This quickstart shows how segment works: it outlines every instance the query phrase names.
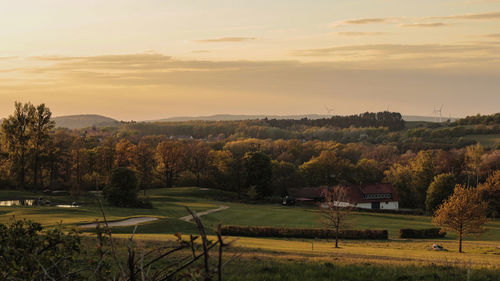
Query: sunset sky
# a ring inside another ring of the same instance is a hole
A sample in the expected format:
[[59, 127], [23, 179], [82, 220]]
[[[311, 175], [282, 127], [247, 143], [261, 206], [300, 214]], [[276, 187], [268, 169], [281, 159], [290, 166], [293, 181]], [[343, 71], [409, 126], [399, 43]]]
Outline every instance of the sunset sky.
[[236, 114], [326, 114], [325, 106], [333, 109], [335, 114], [349, 114], [387, 109], [407, 114], [432, 116], [433, 107], [444, 104], [443, 115], [464, 116], [479, 113], [486, 114], [500, 111], [500, 0], [254, 0], [140, 0], [73, 1], [69, 0], [0, 0], [0, 118], [12, 113], [14, 101], [28, 101], [47, 104], [56, 116], [86, 113], [100, 114], [123, 120], [145, 120], [175, 116], [193, 116], [223, 113]]

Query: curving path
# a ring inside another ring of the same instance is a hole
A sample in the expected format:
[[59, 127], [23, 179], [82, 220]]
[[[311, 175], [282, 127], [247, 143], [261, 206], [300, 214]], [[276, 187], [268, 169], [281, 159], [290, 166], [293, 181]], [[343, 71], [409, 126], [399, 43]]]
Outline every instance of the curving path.
[[[152, 217], [138, 217], [134, 218], [130, 218], [122, 220], [108, 222], [108, 226], [110, 227], [121, 226], [131, 226], [146, 222], [158, 220], [158, 218]], [[93, 228], [97, 226], [97, 224], [95, 223], [91, 223], [87, 224], [79, 225], [80, 228]], [[101, 222], [102, 225], [105, 222]]]
[[[212, 213], [228, 209], [229, 207], [230, 206], [226, 206], [222, 205], [223, 206], [219, 206], [219, 208], [207, 210], [202, 212], [198, 212], [196, 213], [198, 216], [199, 217]], [[194, 218], [190, 215], [188, 215], [180, 218], [178, 219], [188, 222], [189, 222]]]

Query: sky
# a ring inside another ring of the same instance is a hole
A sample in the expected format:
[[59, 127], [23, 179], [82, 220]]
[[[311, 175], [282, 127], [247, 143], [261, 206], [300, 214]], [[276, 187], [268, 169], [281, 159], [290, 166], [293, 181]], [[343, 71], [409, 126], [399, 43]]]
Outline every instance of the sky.
[[59, 0], [0, 0], [0, 118], [12, 114], [14, 101], [48, 104], [55, 116], [78, 114], [99, 114], [122, 120], [148, 120], [176, 116], [195, 116], [217, 114], [354, 114], [369, 111], [397, 111], [407, 115], [432, 116], [434, 108], [443, 106], [443, 116], [461, 117], [478, 113], [487, 114], [500, 112], [500, 0], [251, 0], [94, 0], [77, 1]]

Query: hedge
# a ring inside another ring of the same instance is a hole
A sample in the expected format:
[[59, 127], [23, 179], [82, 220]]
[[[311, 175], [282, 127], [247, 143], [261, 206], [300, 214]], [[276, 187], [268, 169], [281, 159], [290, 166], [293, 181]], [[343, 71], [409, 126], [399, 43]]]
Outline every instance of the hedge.
[[[263, 237], [290, 238], [304, 238], [335, 239], [335, 231], [331, 229], [294, 228], [259, 226], [223, 226], [221, 229], [221, 235], [234, 236]], [[339, 233], [339, 239], [368, 239], [379, 240], [388, 239], [388, 230], [371, 230], [341, 230]]]
[[406, 228], [408, 229], [400, 229], [400, 238], [441, 238], [445, 237], [446, 233], [447, 232], [443, 231], [439, 228], [418, 229], [412, 229]]

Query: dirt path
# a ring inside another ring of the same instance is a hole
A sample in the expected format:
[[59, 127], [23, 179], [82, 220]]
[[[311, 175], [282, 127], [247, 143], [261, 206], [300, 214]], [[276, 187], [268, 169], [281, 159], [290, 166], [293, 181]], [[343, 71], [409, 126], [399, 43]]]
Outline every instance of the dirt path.
[[[199, 217], [212, 213], [228, 209], [230, 207], [226, 206], [220, 206], [219, 208], [207, 210], [202, 212], [198, 212], [196, 213]], [[180, 218], [178, 219], [188, 222], [190, 221], [194, 218], [190, 215], [188, 215]]]
[[[150, 217], [135, 217], [137, 218], [132, 218], [116, 221], [108, 222], [109, 227], [120, 226], [130, 226], [140, 224], [140, 223], [158, 220], [158, 218]], [[97, 226], [97, 224], [95, 223], [91, 223], [87, 224], [79, 225], [80, 228], [92, 228]]]

